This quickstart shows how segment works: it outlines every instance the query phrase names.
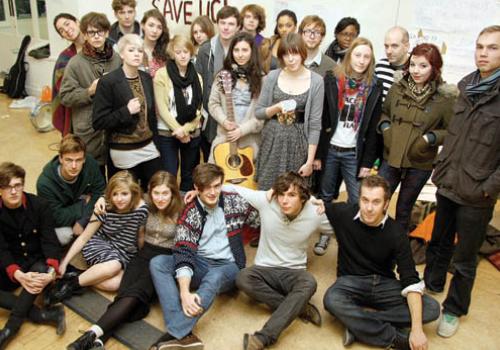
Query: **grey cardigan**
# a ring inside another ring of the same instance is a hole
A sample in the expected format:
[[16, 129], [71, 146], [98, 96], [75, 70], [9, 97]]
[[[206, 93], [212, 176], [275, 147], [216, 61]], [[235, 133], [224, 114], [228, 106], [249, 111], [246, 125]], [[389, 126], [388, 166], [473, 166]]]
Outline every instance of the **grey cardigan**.
[[[304, 132], [307, 138], [309, 144], [314, 145], [318, 144], [321, 128], [321, 120], [323, 108], [324, 94], [324, 87], [323, 78], [318, 74], [311, 71], [311, 83], [305, 108], [304, 127]], [[273, 104], [273, 91], [277, 83], [279, 75], [283, 71], [280, 69], [269, 71], [269, 74], [265, 77], [261, 93], [256, 106], [255, 114], [258, 119], [268, 119], [265, 110]]]

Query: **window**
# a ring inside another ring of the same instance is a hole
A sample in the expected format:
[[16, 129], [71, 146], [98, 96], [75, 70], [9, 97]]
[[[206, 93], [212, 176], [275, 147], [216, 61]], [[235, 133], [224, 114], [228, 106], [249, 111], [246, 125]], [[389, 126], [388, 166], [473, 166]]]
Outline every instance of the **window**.
[[16, 33], [22, 36], [28, 34], [35, 38], [38, 38], [48, 40], [48, 32], [46, 6], [46, 0], [0, 0], [0, 31], [5, 32]]

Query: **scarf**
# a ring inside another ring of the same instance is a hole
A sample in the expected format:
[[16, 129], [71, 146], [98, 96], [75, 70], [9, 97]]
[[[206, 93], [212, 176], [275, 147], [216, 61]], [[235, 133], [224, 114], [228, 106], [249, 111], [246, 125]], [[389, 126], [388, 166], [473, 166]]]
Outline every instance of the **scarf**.
[[101, 61], [107, 61], [111, 59], [113, 55], [114, 51], [112, 46], [110, 42], [106, 40], [105, 45], [103, 50], [98, 50], [91, 45], [86, 41], [83, 46], [82, 51], [83, 55], [93, 58], [96, 60]]
[[351, 78], [347, 78], [342, 75], [338, 80], [338, 110], [339, 116], [345, 105], [345, 96], [351, 96], [356, 95], [354, 103], [354, 131], [357, 131], [360, 123], [368, 95], [369, 87], [364, 80], [358, 80]]
[[345, 55], [348, 49], [342, 49], [339, 44], [337, 40], [334, 40], [327, 49], [325, 53], [326, 55], [330, 57], [337, 63], [338, 63], [342, 62]]
[[61, 104], [61, 100], [59, 93], [64, 73], [64, 70], [70, 59], [77, 54], [76, 45], [72, 44], [60, 54], [57, 60], [54, 68], [52, 86], [52, 122], [55, 128], [61, 132], [62, 136], [64, 136], [70, 132], [71, 128], [71, 108], [65, 106]]
[[231, 68], [231, 74], [233, 82], [233, 88], [239, 78], [245, 82], [248, 82], [248, 76], [249, 74], [247, 65], [243, 66], [240, 66], [236, 64], [232, 64]]
[[495, 72], [485, 79], [481, 79], [479, 72], [477, 70], [471, 82], [466, 85], [465, 92], [466, 95], [473, 100], [480, 96], [476, 96], [483, 94], [493, 88], [497, 83], [500, 78], [500, 67]]
[[412, 75], [408, 75], [408, 86], [409, 92], [411, 96], [417, 103], [422, 103], [425, 99], [426, 101], [427, 97], [434, 93], [434, 91], [433, 87], [431, 83], [426, 83], [424, 87], [422, 89], [418, 89], [415, 82], [411, 76]]
[[[177, 114], [176, 120], [182, 125], [195, 119], [197, 112], [201, 105], [202, 101], [202, 91], [196, 70], [192, 62], [189, 62], [184, 78], [180, 75], [179, 70], [174, 60], [168, 60], [166, 66], [168, 74], [173, 84], [175, 102]], [[187, 98], [184, 94], [183, 90], [190, 86], [192, 87], [192, 95], [191, 104], [187, 104]]]

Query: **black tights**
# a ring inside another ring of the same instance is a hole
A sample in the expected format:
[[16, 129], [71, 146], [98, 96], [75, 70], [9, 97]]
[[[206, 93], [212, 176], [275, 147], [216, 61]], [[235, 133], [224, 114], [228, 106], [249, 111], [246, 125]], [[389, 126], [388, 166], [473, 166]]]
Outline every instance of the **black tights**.
[[118, 326], [124, 322], [127, 322], [128, 318], [131, 313], [139, 303], [138, 299], [134, 297], [122, 297], [111, 304], [103, 315], [99, 319], [96, 324], [103, 330], [104, 334], [100, 339], [104, 342], [110, 337], [112, 333]]

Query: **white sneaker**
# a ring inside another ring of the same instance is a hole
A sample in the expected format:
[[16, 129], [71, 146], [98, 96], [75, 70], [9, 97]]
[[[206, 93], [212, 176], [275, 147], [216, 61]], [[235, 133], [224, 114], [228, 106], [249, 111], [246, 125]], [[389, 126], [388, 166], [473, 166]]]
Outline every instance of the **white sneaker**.
[[324, 234], [320, 234], [319, 240], [318, 241], [315, 245], [313, 250], [315, 254], [321, 256], [325, 254], [330, 240], [330, 235]]
[[447, 313], [443, 313], [438, 325], [437, 332], [438, 335], [445, 338], [448, 338], [452, 336], [457, 332], [459, 325], [459, 317]]

